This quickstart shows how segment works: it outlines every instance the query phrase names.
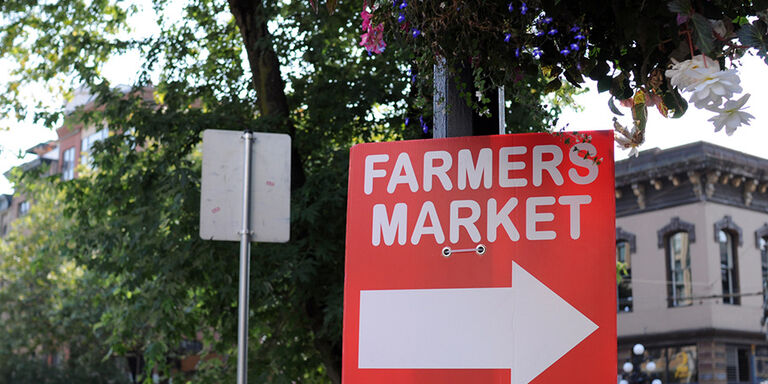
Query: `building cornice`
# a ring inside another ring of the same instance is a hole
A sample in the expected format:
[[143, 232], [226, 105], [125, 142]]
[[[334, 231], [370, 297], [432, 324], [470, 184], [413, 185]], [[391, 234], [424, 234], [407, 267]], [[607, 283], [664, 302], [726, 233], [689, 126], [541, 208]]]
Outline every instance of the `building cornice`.
[[761, 212], [768, 212], [768, 160], [705, 142], [699, 142], [665, 150], [653, 149], [641, 152], [638, 157], [616, 162], [616, 190], [617, 216], [620, 217], [665, 208], [704, 201], [715, 202]]

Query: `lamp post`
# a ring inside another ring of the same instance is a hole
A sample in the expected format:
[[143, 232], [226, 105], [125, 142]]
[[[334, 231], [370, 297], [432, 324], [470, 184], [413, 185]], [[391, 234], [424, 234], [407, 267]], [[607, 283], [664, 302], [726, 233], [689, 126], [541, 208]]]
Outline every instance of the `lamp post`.
[[[630, 361], [625, 362], [621, 369], [625, 372], [618, 384], [647, 384], [650, 380], [650, 384], [662, 384], [661, 379], [653, 379], [651, 382], [649, 376], [641, 370], [641, 365], [643, 361], [643, 355], [645, 351], [645, 347], [641, 344], [635, 344], [632, 349], [631, 363]], [[655, 362], [651, 361], [646, 364], [646, 369], [653, 372], [656, 368]]]

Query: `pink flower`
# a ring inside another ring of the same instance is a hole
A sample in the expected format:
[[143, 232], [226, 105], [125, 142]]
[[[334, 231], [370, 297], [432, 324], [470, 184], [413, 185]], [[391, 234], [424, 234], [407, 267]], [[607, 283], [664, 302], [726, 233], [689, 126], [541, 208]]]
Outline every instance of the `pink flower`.
[[361, 14], [362, 20], [362, 27], [365, 32], [361, 36], [361, 41], [359, 45], [364, 47], [370, 55], [372, 53], [378, 54], [382, 53], [386, 47], [386, 44], [383, 39], [383, 28], [384, 30], [383, 22], [373, 28], [371, 22], [372, 16], [365, 6]]

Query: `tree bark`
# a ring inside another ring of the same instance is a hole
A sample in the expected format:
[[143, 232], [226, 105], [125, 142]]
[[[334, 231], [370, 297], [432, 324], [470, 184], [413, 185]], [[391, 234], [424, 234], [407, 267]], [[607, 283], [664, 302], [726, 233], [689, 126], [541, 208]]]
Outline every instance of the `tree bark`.
[[235, 18], [243, 40], [252, 74], [252, 82], [256, 92], [260, 115], [277, 125], [277, 131], [288, 133], [294, 141], [291, 154], [292, 158], [291, 179], [292, 191], [304, 184], [305, 178], [302, 161], [295, 144], [295, 127], [290, 118], [290, 110], [285, 92], [285, 84], [281, 76], [280, 63], [272, 45], [272, 39], [267, 27], [267, 18], [262, 1], [242, 0], [229, 0], [230, 11]]
[[[297, 149], [295, 137], [296, 132], [295, 127], [290, 118], [290, 110], [285, 92], [285, 84], [281, 76], [280, 65], [277, 55], [272, 45], [272, 39], [267, 27], [268, 18], [265, 12], [262, 1], [242, 0], [229, 0], [229, 6], [238, 26], [243, 39], [252, 75], [253, 85], [256, 91], [260, 115], [278, 125], [278, 130], [289, 134], [293, 138], [291, 178], [293, 191], [303, 185], [305, 181], [302, 159]], [[337, 351], [332, 342], [316, 337], [314, 345], [324, 365], [329, 379], [336, 384], [341, 384], [341, 373], [340, 351]], [[315, 310], [308, 313], [309, 321], [314, 333], [318, 334], [319, 328], [322, 323], [322, 311]], [[308, 306], [315, 307], [316, 303], [312, 299]], [[302, 234], [291, 234], [295, 238]]]

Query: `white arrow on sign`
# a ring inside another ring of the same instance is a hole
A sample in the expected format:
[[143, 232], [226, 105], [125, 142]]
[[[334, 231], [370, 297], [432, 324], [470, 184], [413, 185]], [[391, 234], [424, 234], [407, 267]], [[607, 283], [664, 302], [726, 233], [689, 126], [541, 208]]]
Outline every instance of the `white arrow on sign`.
[[389, 290], [361, 290], [358, 368], [382, 369], [511, 369], [511, 384], [527, 384], [596, 330], [598, 326], [517, 264], [513, 262], [512, 288], [494, 288]]

